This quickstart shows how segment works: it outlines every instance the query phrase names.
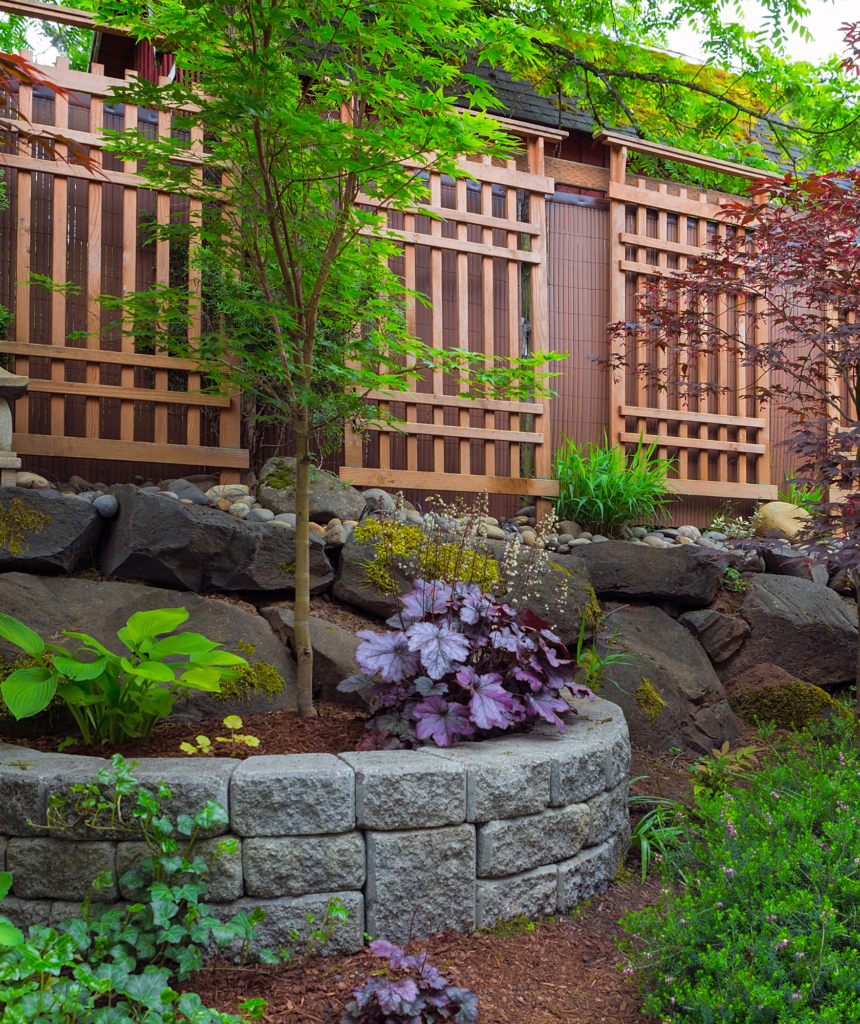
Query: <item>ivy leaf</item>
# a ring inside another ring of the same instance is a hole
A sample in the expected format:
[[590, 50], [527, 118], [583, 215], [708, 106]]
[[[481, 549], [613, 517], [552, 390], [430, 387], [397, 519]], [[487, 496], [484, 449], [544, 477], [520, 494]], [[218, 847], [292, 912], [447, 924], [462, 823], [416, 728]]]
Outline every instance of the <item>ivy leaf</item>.
[[538, 715], [559, 728], [560, 732], [564, 733], [565, 729], [564, 723], [555, 712], [570, 710], [566, 700], [555, 695], [553, 691], [548, 689], [544, 689], [535, 693], [527, 694], [524, 699], [528, 714]]
[[355, 635], [363, 640], [356, 651], [355, 660], [364, 673], [371, 676], [379, 672], [386, 682], [396, 682], [415, 672], [418, 667], [418, 657], [412, 652], [407, 635], [400, 631], [381, 634], [367, 630], [359, 632]]
[[413, 716], [417, 722], [417, 736], [421, 739], [432, 738], [438, 746], [449, 746], [457, 735], [470, 735], [474, 733], [474, 727], [468, 717], [468, 710], [464, 705], [454, 702], [448, 703], [444, 698], [435, 696], [416, 706]]
[[469, 643], [466, 637], [450, 629], [447, 625], [424, 622], [413, 624], [407, 631], [408, 643], [411, 651], [420, 651], [421, 662], [431, 678], [437, 680], [453, 669], [455, 663], [464, 662], [469, 655]]

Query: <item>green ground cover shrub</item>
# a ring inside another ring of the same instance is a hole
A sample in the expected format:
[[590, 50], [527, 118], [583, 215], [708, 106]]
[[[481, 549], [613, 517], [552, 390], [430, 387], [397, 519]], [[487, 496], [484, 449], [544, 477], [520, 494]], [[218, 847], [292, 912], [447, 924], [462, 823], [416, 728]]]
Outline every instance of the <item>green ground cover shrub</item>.
[[656, 456], [656, 442], [646, 446], [641, 438], [635, 450], [628, 455], [621, 445], [578, 445], [568, 438], [554, 453], [553, 474], [559, 482], [559, 496], [556, 500], [556, 517], [559, 521], [572, 520], [590, 532], [611, 536], [617, 534], [628, 524], [653, 523], [664, 516], [667, 506], [676, 499], [667, 486], [668, 474], [675, 464], [673, 459], [662, 459]]
[[662, 905], [631, 915], [624, 924], [630, 938], [623, 944], [630, 959], [626, 971], [637, 972], [649, 991], [644, 1008], [671, 1024], [839, 1024], [860, 1019], [860, 760], [849, 728], [838, 723], [810, 728], [798, 736], [771, 743], [765, 764], [741, 786], [722, 791], [700, 789], [688, 818], [684, 841], [665, 849], [666, 886]]

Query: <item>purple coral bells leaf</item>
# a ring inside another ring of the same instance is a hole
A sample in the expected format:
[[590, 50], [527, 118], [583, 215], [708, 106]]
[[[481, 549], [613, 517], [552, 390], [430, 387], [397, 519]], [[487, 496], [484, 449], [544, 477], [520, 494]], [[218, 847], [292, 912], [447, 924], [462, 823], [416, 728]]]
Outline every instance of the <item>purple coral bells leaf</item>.
[[539, 715], [551, 723], [555, 724], [563, 734], [565, 730], [564, 723], [555, 712], [570, 710], [567, 701], [555, 695], [551, 689], [544, 689], [535, 693], [527, 694], [524, 699], [529, 714]]
[[441, 682], [435, 682], [426, 676], [421, 676], [416, 678], [413, 685], [416, 692], [425, 698], [431, 696], [444, 696], [448, 691], [448, 684]]
[[439, 581], [426, 582], [421, 579], [414, 579], [414, 590], [401, 598], [404, 607], [403, 612], [412, 621], [420, 621], [428, 616], [444, 614], [450, 606], [452, 598], [452, 587]]
[[396, 682], [415, 672], [418, 667], [418, 659], [411, 648], [406, 634], [399, 631], [381, 634], [366, 630], [357, 632], [356, 636], [363, 640], [356, 651], [355, 660], [364, 673], [371, 676], [378, 672], [386, 682]]
[[472, 719], [479, 729], [490, 729], [494, 727], [506, 728], [514, 721], [511, 711], [513, 700], [512, 695], [501, 686], [502, 678], [497, 672], [478, 676], [470, 666], [458, 672], [457, 678], [461, 685], [472, 693], [469, 706]]
[[337, 686], [338, 691], [346, 693], [359, 692], [365, 689], [373, 683], [372, 677], [364, 674], [355, 674], [343, 680]]
[[449, 746], [457, 735], [471, 735], [474, 731], [474, 727], [469, 720], [467, 707], [455, 702], [448, 703], [441, 697], [435, 696], [429, 698], [415, 708], [413, 716], [417, 723], [417, 735], [419, 739], [432, 738], [438, 746]]
[[453, 1019], [458, 1024], [476, 1024], [478, 1017], [477, 1008], [478, 996], [471, 991], [453, 986], [450, 986], [447, 991], [450, 1001], [456, 1004], [459, 1008]]
[[403, 954], [403, 950], [399, 947], [383, 939], [376, 939], [371, 942], [369, 946], [370, 953], [376, 956], [390, 957], [394, 954]]
[[455, 664], [464, 662], [469, 655], [469, 643], [467, 638], [443, 624], [420, 622], [409, 627], [407, 634], [410, 651], [419, 651], [421, 662], [431, 679], [438, 680], [453, 669]]

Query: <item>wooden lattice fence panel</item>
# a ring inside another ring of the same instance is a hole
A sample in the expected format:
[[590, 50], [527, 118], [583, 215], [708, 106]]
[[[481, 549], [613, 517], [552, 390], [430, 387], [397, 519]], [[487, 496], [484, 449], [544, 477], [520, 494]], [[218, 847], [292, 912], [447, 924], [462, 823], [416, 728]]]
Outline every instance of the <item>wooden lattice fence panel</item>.
[[[147, 224], [195, 215], [195, 202], [147, 189], [133, 161], [124, 163], [102, 148], [102, 129], [138, 128], [143, 135], [171, 136], [171, 114], [111, 102], [111, 92], [125, 82], [105, 77], [99, 64], [86, 73], [69, 70], [67, 60], [59, 57], [55, 68], [39, 68], [43, 78], [58, 88], [19, 86], [16, 115], [22, 128], [65, 138], [89, 155], [83, 163], [61, 141], [47, 148], [7, 133], [0, 157], [13, 209], [0, 256], [14, 252], [14, 259], [0, 260], [0, 298], [14, 295], [12, 340], [0, 342], [0, 352], [13, 357], [15, 372], [31, 377], [29, 394], [16, 403], [13, 448], [22, 455], [220, 468], [223, 483], [238, 480], [238, 471], [248, 466], [248, 453], [240, 448], [241, 401], [237, 395], [200, 393], [201, 380], [196, 362], [157, 351], [140, 351], [128, 323], [112, 324], [115, 314], [103, 308], [99, 298], [171, 283], [171, 244], [166, 241], [146, 243]], [[35, 273], [76, 286], [75, 291], [49, 291], [28, 282]], [[189, 138], [189, 162], [199, 162], [203, 139]], [[187, 282], [193, 295], [200, 288], [192, 273]], [[190, 327], [191, 342], [199, 331], [199, 320]]]

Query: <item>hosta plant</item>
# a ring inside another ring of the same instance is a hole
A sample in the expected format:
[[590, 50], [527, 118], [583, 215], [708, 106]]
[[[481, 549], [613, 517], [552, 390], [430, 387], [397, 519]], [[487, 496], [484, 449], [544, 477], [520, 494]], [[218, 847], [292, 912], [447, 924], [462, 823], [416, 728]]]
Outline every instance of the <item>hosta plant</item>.
[[116, 634], [129, 653], [117, 656], [92, 637], [82, 632], [63, 631], [63, 636], [81, 641], [77, 652], [44, 641], [37, 633], [11, 616], [0, 613], [0, 636], [22, 649], [37, 664], [11, 673], [0, 686], [5, 704], [16, 719], [31, 717], [44, 710], [56, 696], [63, 701], [76, 722], [85, 745], [118, 744], [129, 738], [147, 738], [156, 722], [171, 712], [176, 701], [191, 689], [219, 693], [222, 679], [234, 677], [239, 670], [249, 668], [245, 658], [219, 649], [220, 645], [193, 631], [169, 635], [189, 618], [185, 608], [166, 608], [134, 613]]
[[477, 1020], [477, 996], [470, 991], [453, 985], [434, 967], [427, 963], [427, 953], [413, 956], [384, 940], [376, 940], [370, 944], [371, 954], [389, 959], [388, 967], [374, 973], [363, 985], [354, 989], [354, 999], [346, 1004], [341, 1024], [431, 1024], [444, 1021], [452, 1021], [456, 1024], [474, 1024]]
[[590, 689], [575, 682], [579, 670], [547, 623], [530, 611], [518, 612], [484, 592], [474, 583], [446, 584], [415, 579], [413, 591], [402, 598], [403, 610], [388, 620], [393, 631], [382, 634], [362, 630], [355, 660], [362, 672], [338, 684], [342, 692], [360, 692], [378, 702], [378, 708], [367, 724], [372, 733], [362, 743], [364, 748], [399, 747], [424, 739], [444, 747], [459, 739], [482, 739], [507, 730], [525, 729], [541, 718], [564, 730], [560, 713], [571, 708], [560, 692], [566, 686], [579, 696], [594, 699]]

